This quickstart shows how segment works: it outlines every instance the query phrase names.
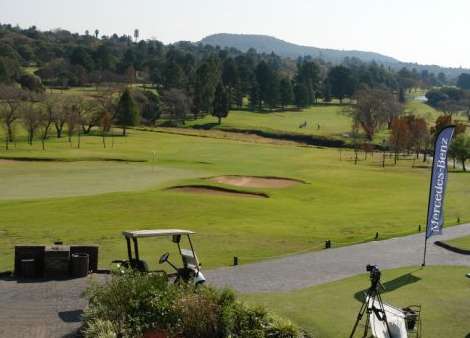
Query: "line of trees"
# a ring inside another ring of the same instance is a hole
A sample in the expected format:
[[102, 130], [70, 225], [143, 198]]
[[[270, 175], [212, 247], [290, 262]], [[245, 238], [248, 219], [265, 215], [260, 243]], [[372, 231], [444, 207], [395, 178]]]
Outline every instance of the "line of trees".
[[[283, 59], [273, 54], [261, 54], [252, 49], [244, 53], [232, 48], [222, 49], [210, 46], [185, 42], [167, 45], [155, 40], [139, 40], [139, 30], [134, 31], [134, 39], [129, 35], [99, 36], [99, 30], [82, 35], [71, 33], [65, 30], [58, 30], [42, 32], [33, 27], [23, 29], [9, 25], [0, 25], [0, 83], [19, 83], [23, 88], [40, 93], [44, 91], [44, 86], [53, 87], [85, 86], [107, 83], [152, 83], [161, 94], [167, 92], [174, 98], [190, 103], [189, 112], [195, 116], [211, 114], [220, 119], [226, 117], [225, 109], [220, 109], [221, 103], [227, 101], [230, 108], [242, 108], [245, 97], [249, 99], [249, 110], [265, 110], [284, 109], [289, 106], [305, 107], [315, 103], [320, 99], [327, 102], [334, 98], [340, 99], [351, 98], [357, 90], [365, 86], [372, 88], [385, 88], [396, 93], [401, 92], [403, 97], [406, 91], [417, 86], [443, 85], [448, 83], [445, 74], [437, 74], [405, 68], [397, 72], [376, 63], [365, 63], [355, 58], [346, 58], [342, 65], [333, 65], [322, 60], [305, 57], [297, 60]], [[183, 122], [186, 109], [179, 109], [178, 117]], [[225, 96], [217, 99], [218, 111], [214, 110], [216, 93]], [[21, 69], [27, 66], [35, 66], [28, 73]], [[465, 83], [464, 77], [460, 82]]]
[[[8, 151], [10, 143], [15, 142], [15, 127], [20, 124], [27, 133], [27, 142], [32, 145], [35, 139], [40, 139], [44, 150], [46, 141], [54, 131], [57, 138], [63, 138], [65, 133], [70, 143], [74, 134], [78, 136], [78, 147], [80, 147], [80, 136], [90, 134], [93, 129], [98, 129], [103, 138], [103, 146], [106, 147], [106, 136], [114, 125], [122, 128], [124, 137], [128, 128], [143, 123], [152, 125], [161, 114], [162, 106], [159, 96], [153, 91], [148, 90], [124, 88], [119, 90], [115, 88], [107, 88], [99, 90], [97, 94], [87, 96], [53, 93], [39, 93], [12, 86], [0, 85], [0, 120], [5, 132], [5, 147]], [[174, 110], [170, 106], [166, 109]]]

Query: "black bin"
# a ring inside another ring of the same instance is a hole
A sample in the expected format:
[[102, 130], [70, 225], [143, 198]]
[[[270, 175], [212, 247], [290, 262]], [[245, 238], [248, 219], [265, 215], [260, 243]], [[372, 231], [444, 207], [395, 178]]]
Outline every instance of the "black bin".
[[21, 276], [24, 278], [32, 278], [36, 277], [36, 264], [35, 259], [22, 259], [20, 260], [21, 268]]
[[71, 255], [71, 273], [72, 277], [77, 278], [85, 277], [88, 275], [89, 269], [89, 262], [90, 258], [88, 254], [86, 253], [75, 253]]

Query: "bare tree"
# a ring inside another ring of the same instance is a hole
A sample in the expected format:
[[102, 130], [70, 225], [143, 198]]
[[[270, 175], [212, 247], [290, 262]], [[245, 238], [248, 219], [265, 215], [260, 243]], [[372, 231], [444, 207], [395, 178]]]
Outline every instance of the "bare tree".
[[67, 100], [64, 106], [65, 120], [65, 125], [67, 126], [67, 130], [68, 142], [71, 143], [73, 134], [76, 130], [79, 125], [80, 120], [74, 100], [70, 99], [71, 100]]
[[102, 138], [102, 142], [105, 149], [106, 147], [106, 133], [111, 129], [112, 123], [112, 116], [110, 112], [106, 111], [102, 111], [101, 114], [100, 119], [100, 123]]
[[57, 133], [57, 137], [60, 138], [65, 120], [62, 116], [63, 116], [64, 107], [63, 106], [63, 96], [58, 94], [47, 94], [44, 98], [43, 103], [45, 112], [44, 121], [44, 138], [47, 139], [50, 128], [54, 123]]
[[177, 124], [182, 123], [183, 125], [187, 115], [191, 112], [191, 108], [192, 104], [191, 99], [183, 90], [179, 89], [170, 89], [163, 92], [161, 97], [162, 107], [162, 113], [170, 118], [173, 122]]
[[401, 114], [403, 110], [402, 106], [398, 101], [395, 95], [388, 91], [380, 89], [365, 89], [358, 90], [354, 97], [356, 102], [349, 113], [353, 119], [364, 131], [368, 140], [371, 142], [377, 130], [387, 123], [390, 127], [393, 119]]
[[22, 122], [27, 132], [28, 138], [28, 144], [32, 145], [35, 134], [37, 130], [40, 126], [43, 119], [42, 112], [41, 108], [39, 104], [33, 100], [25, 101], [21, 106], [21, 116]]
[[98, 125], [100, 121], [100, 112], [97, 103], [94, 99], [84, 99], [79, 97], [75, 101], [75, 108], [79, 116], [79, 120], [82, 130], [85, 135], [89, 134], [92, 128]]
[[26, 92], [22, 90], [15, 87], [0, 85], [0, 119], [6, 131], [6, 135], [5, 139], [6, 149], [8, 150], [9, 145], [14, 139], [14, 135], [13, 131], [15, 122], [20, 116], [20, 109], [22, 104], [26, 97]]

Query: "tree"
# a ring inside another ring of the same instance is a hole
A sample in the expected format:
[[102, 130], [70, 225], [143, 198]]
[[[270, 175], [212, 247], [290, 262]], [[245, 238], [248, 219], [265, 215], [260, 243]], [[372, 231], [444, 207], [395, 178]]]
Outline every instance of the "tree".
[[23, 74], [18, 80], [18, 82], [21, 86], [24, 90], [25, 89], [38, 93], [42, 93], [46, 90], [42, 84], [41, 79], [37, 76], [29, 74]]
[[303, 83], [297, 83], [294, 88], [295, 105], [298, 107], [307, 107], [309, 104], [308, 94], [308, 90], [307, 86]]
[[129, 88], [126, 88], [122, 94], [118, 103], [117, 108], [115, 119], [116, 124], [122, 128], [123, 132], [123, 136], [126, 136], [126, 129], [130, 126], [134, 126], [138, 124], [140, 117], [138, 106], [134, 100], [132, 96]]
[[94, 63], [93, 59], [90, 55], [89, 51], [86, 48], [82, 47], [77, 47], [73, 49], [70, 57], [70, 61], [72, 65], [78, 65], [83, 67], [88, 71], [90, 71], [94, 69]]
[[240, 106], [240, 95], [241, 89], [240, 78], [237, 66], [233, 58], [228, 58], [223, 62], [222, 73], [222, 80], [225, 87], [228, 93], [229, 100], [231, 107], [232, 102], [238, 103], [236, 104]]
[[249, 106], [250, 110], [255, 111], [261, 111], [262, 109], [262, 104], [260, 90], [258, 83], [254, 80], [252, 85], [250, 89], [249, 102]]
[[68, 142], [71, 143], [73, 134], [76, 130], [78, 126], [78, 130], [79, 129], [80, 119], [80, 117], [76, 108], [76, 105], [73, 99], [68, 99], [64, 104], [64, 115], [65, 123], [67, 127], [67, 130]]
[[41, 107], [35, 102], [33, 100], [29, 100], [22, 103], [21, 108], [21, 116], [24, 127], [27, 132], [28, 138], [28, 144], [32, 145], [34, 137], [36, 132], [43, 120]]
[[265, 61], [261, 61], [258, 65], [255, 71], [256, 81], [259, 87], [259, 91], [261, 108], [265, 104], [271, 109], [275, 107], [279, 102], [279, 81], [278, 77], [271, 64], [266, 63]]
[[286, 106], [292, 104], [294, 95], [290, 79], [284, 78], [280, 81], [280, 103], [283, 110], [284, 110]]
[[216, 89], [215, 93], [215, 97], [213, 105], [213, 110], [212, 115], [217, 117], [218, 119], [218, 123], [220, 126], [221, 122], [221, 119], [227, 117], [229, 112], [230, 106], [229, 93], [224, 87], [221, 83], [219, 83]]
[[400, 88], [399, 91], [399, 99], [398, 99], [401, 104], [402, 104], [406, 103], [405, 90], [402, 88]]
[[48, 137], [50, 127], [58, 120], [62, 110], [63, 109], [62, 104], [63, 104], [61, 95], [53, 94], [48, 94], [43, 97], [42, 103], [44, 111], [42, 125], [42, 134], [43, 146], [44, 142]]
[[470, 137], [469, 137], [464, 134], [463, 134], [456, 136], [456, 137], [452, 143], [450, 149], [451, 155], [456, 158], [461, 162], [463, 170], [466, 171], [466, 162], [470, 157]]
[[296, 85], [301, 87], [302, 99], [299, 98], [299, 102], [302, 101], [302, 106], [306, 106], [311, 105], [316, 102], [316, 99], [319, 94], [320, 90], [320, 68], [316, 62], [308, 61], [297, 62], [297, 71], [295, 76], [294, 81]]
[[398, 102], [397, 98], [393, 93], [380, 89], [365, 89], [358, 90], [354, 97], [357, 103], [352, 108], [351, 115], [355, 123], [358, 123], [365, 133], [368, 140], [372, 141], [373, 137], [378, 129], [401, 114], [403, 107]]
[[142, 120], [146, 124], [155, 125], [156, 121], [160, 116], [161, 112], [160, 107], [160, 98], [158, 94], [148, 90], [135, 90], [131, 93], [134, 99], [138, 105]]
[[191, 108], [192, 104], [191, 99], [183, 90], [174, 88], [162, 92], [161, 101], [162, 105], [161, 106], [162, 113], [168, 116], [177, 124], [184, 123], [186, 116], [191, 112]]
[[429, 143], [430, 139], [430, 135], [428, 125], [426, 119], [417, 117], [413, 115], [410, 115], [406, 117], [410, 134], [410, 139], [411, 145], [414, 150], [416, 154], [416, 158], [418, 158], [420, 153], [426, 151], [426, 148]]
[[137, 43], [139, 36], [139, 29], [135, 29], [134, 32], [135, 43], [136, 41]]
[[213, 107], [213, 103], [217, 84], [220, 78], [220, 68], [218, 60], [213, 57], [205, 61], [201, 65], [196, 72], [196, 76], [194, 88], [194, 98], [195, 108], [197, 112], [212, 113]]
[[466, 90], [470, 90], [470, 73], [462, 73], [458, 78], [457, 82], [457, 86], [462, 89]]
[[56, 137], [61, 139], [62, 135], [64, 126], [67, 121], [68, 106], [64, 103], [64, 98], [57, 95], [53, 96], [49, 95], [46, 99], [46, 109], [50, 110], [54, 117], [53, 121], [56, 132]]
[[20, 109], [23, 102], [26, 98], [26, 93], [25, 91], [12, 86], [0, 85], [0, 100], [2, 101], [0, 104], [0, 118], [6, 130], [6, 136], [5, 140], [6, 144], [6, 148], [8, 151], [8, 144], [14, 140], [13, 130], [15, 121], [20, 117]]
[[398, 154], [407, 148], [408, 148], [411, 143], [411, 131], [406, 117], [397, 117], [392, 120], [391, 126], [391, 131], [390, 138], [389, 142], [395, 154], [394, 159], [396, 165], [398, 158]]
[[82, 130], [85, 135], [90, 133], [91, 129], [99, 124], [101, 113], [98, 105], [95, 99], [88, 98], [86, 99], [79, 97], [75, 100], [75, 108], [79, 116], [79, 120]]
[[345, 97], [349, 97], [353, 95], [356, 85], [352, 73], [350, 69], [344, 66], [334, 66], [328, 73], [327, 80], [331, 87], [331, 95], [339, 99], [341, 103]]

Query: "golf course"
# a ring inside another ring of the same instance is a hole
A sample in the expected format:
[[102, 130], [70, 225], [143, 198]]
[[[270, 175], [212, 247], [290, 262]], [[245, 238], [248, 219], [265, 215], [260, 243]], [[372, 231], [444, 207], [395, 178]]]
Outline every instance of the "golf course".
[[[55, 241], [98, 244], [101, 248], [100, 265], [106, 268], [111, 261], [125, 256], [125, 246], [120, 233], [124, 230], [160, 228], [189, 228], [198, 232], [197, 240], [200, 258], [206, 267], [229, 266], [236, 255], [242, 264], [284, 255], [323, 249], [325, 240], [331, 240], [335, 247], [374, 239], [377, 232], [380, 239], [415, 233], [424, 222], [430, 162], [423, 166], [420, 158], [413, 169], [413, 156], [398, 162], [396, 166], [390, 158], [383, 169], [381, 154], [369, 155], [354, 165], [353, 150], [328, 148], [306, 147], [300, 144], [271, 141], [267, 143], [243, 134], [232, 133], [229, 139], [220, 138], [217, 131], [210, 131], [198, 136], [177, 135], [162, 128], [151, 131], [130, 130], [128, 137], [108, 136], [104, 149], [101, 136], [82, 136], [79, 149], [76, 136], [70, 144], [66, 138], [48, 140], [44, 152], [39, 141], [29, 145], [19, 137], [15, 148], [1, 152], [0, 178], [3, 190], [0, 197], [1, 258], [1, 268], [11, 270], [13, 246], [19, 243], [49, 243]], [[470, 175], [450, 172], [446, 225], [470, 219], [470, 211], [466, 205], [470, 192]], [[286, 178], [296, 180], [296, 184], [255, 187], [211, 178], [228, 175]], [[235, 192], [261, 193], [264, 198], [251, 198]], [[234, 192], [221, 195], [208, 187], [220, 187]], [[329, 109], [336, 117], [342, 108]], [[155, 257], [144, 257], [154, 264]], [[313, 120], [316, 111], [309, 111]], [[341, 130], [341, 120], [335, 130]], [[185, 185], [193, 188], [181, 191]], [[259, 114], [261, 122], [265, 115]]]
[[360, 6], [344, 1], [316, 3], [300, 0], [294, 3], [257, 1], [248, 3], [205, 1], [117, 3], [108, 0], [72, 2], [26, 0], [4, 3], [0, 27], [0, 338], [336, 338], [340, 337], [407, 338], [470, 338], [470, 78], [469, 49], [458, 33], [467, 32], [468, 20], [457, 16], [470, 10], [469, 4], [427, 4], [423, 6], [401, 0], [381, 4], [371, 1]]

